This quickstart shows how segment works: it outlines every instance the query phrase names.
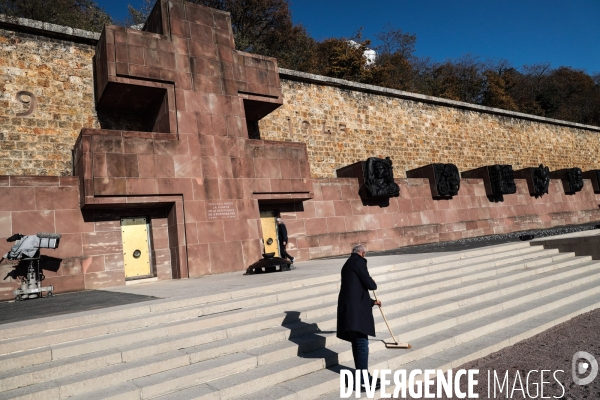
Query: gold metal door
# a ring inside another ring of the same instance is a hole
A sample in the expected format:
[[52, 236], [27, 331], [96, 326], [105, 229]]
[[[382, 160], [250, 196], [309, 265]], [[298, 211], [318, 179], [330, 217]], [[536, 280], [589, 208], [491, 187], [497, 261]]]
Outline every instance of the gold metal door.
[[277, 232], [277, 226], [275, 218], [275, 211], [261, 211], [260, 213], [262, 230], [263, 234], [263, 240], [265, 249], [265, 253], [270, 253], [274, 252], [276, 257], [280, 256], [278, 239]]
[[121, 222], [122, 238], [124, 261], [125, 279], [150, 276], [152, 275], [150, 260], [147, 218], [143, 217], [135, 218], [122, 218]]

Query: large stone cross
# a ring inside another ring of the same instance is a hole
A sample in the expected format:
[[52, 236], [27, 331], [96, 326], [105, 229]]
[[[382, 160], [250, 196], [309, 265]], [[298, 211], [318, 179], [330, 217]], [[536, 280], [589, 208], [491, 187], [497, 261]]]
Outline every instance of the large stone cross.
[[262, 256], [259, 204], [274, 202], [300, 202], [313, 196], [305, 144], [272, 142], [249, 138], [249, 130], [255, 138], [257, 121], [281, 105], [283, 101], [276, 60], [235, 50], [229, 13], [178, 0], [158, 0], [142, 31], [112, 26], [105, 27], [98, 44], [94, 62], [96, 106], [103, 129], [82, 129], [74, 150], [75, 171], [80, 179], [82, 209], [106, 208], [118, 215], [120, 209], [140, 207], [167, 207], [169, 216], [169, 244], [174, 277], [198, 276], [211, 273], [241, 270]]

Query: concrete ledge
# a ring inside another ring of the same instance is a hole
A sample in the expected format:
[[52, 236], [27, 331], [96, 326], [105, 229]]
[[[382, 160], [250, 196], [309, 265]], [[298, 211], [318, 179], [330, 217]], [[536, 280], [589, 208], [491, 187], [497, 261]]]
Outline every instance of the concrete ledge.
[[39, 35], [54, 38], [93, 45], [96, 45], [100, 37], [100, 33], [92, 32], [68, 27], [29, 19], [8, 16], [0, 13], [0, 28]]
[[338, 87], [342, 89], [372, 94], [403, 99], [466, 110], [531, 121], [574, 128], [593, 131], [600, 132], [600, 127], [541, 117], [533, 115], [484, 106], [463, 102], [451, 100], [398, 90], [323, 76], [281, 68], [279, 68], [280, 78], [289, 80], [316, 84], [318, 85]]
[[158, 282], [158, 278], [156, 277], [152, 277], [150, 278], [141, 279], [131, 280], [126, 280], [126, 286], [133, 285], [135, 285], [147, 283]]

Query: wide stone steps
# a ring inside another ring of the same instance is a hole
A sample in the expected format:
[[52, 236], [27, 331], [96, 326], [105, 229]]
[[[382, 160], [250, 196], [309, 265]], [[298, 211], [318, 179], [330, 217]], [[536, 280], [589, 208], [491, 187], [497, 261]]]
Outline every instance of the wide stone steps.
[[[571, 282], [565, 282], [560, 285], [546, 284], [539, 287], [540, 291], [534, 286], [522, 289], [520, 292], [507, 294], [484, 302], [478, 301], [465, 306], [457, 306], [466, 296], [458, 296], [448, 307], [433, 305], [428, 305], [411, 308], [395, 313], [387, 313], [388, 321], [402, 341], [410, 341], [412, 337], [418, 337], [423, 331], [431, 332], [437, 329], [443, 329], [463, 323], [471, 319], [477, 318], [481, 315], [487, 315], [539, 297], [543, 290], [550, 288], [554, 291], [561, 289], [568, 289], [589, 282], [591, 278], [600, 279], [600, 274], [592, 275], [584, 272]], [[333, 314], [328, 320], [323, 319], [309, 320], [316, 323], [321, 329], [326, 331], [335, 329], [335, 319]], [[382, 338], [388, 339], [386, 327], [380, 316], [376, 315], [376, 330], [383, 332]], [[454, 312], [459, 313], [457, 316], [447, 317]], [[597, 272], [598, 264], [594, 263]]]
[[[387, 368], [393, 370], [404, 369], [409, 371], [416, 369], [438, 369], [445, 370], [458, 367], [463, 364], [495, 352], [520, 341], [531, 337], [569, 319], [600, 307], [600, 296], [594, 296], [573, 302], [506, 327], [501, 330], [487, 334], [435, 353], [406, 363], [384, 360], [379, 362], [375, 356], [370, 359], [370, 370]], [[338, 372], [328, 370], [324, 370], [313, 374], [309, 374], [278, 385], [284, 388], [304, 386], [306, 392], [300, 397], [298, 392], [291, 393], [286, 397], [277, 397], [284, 399], [317, 398], [321, 400], [328, 400], [339, 399], [340, 381]], [[245, 400], [267, 398], [266, 391], [261, 391], [239, 398]], [[426, 346], [431, 338], [421, 338], [413, 341], [414, 345]], [[352, 362], [346, 364], [346, 368], [353, 370]], [[304, 382], [314, 381], [315, 385], [303, 385]], [[323, 390], [327, 385], [330, 390]], [[277, 386], [272, 390], [277, 391]], [[443, 340], [443, 336], [438, 339]], [[417, 376], [419, 380], [422, 376]]]
[[[172, 337], [161, 337], [153, 340], [157, 330], [140, 330], [126, 335], [120, 334], [100, 339], [96, 338], [60, 345], [52, 348], [54, 360], [61, 360], [68, 356], [83, 355], [105, 349], [114, 349], [118, 347], [121, 353], [121, 361], [126, 362], [164, 352], [206, 343], [217, 341], [207, 346], [202, 353], [205, 359], [227, 353], [219, 349], [212, 350], [211, 347], [217, 347], [218, 343], [230, 341], [234, 345], [226, 345], [230, 352], [242, 348], [249, 348], [257, 345], [267, 340], [287, 340], [290, 333], [282, 332], [276, 332], [263, 339], [250, 334], [248, 340], [242, 338], [238, 339], [231, 329], [238, 327], [235, 322], [231, 327], [224, 326], [222, 330], [205, 329], [201, 331], [195, 331]], [[394, 312], [399, 305], [406, 309], [407, 302], [413, 302], [420, 298], [422, 303], [426, 300], [430, 301], [435, 297], [439, 297], [445, 293], [454, 293], [450, 290], [427, 295], [419, 286], [417, 293], [421, 294], [414, 300], [408, 299], [404, 295], [399, 302], [388, 302], [407, 292], [387, 289], [381, 292], [386, 298], [386, 310]], [[19, 373], [21, 382], [27, 382], [27, 377], [32, 374], [48, 377], [56, 377], [57, 373], [44, 373], [46, 365], [42, 364], [34, 368], [26, 368], [6, 374], [0, 374], [0, 387], [18, 387], [16, 382], [9, 385], [4, 382], [8, 380], [14, 381], [14, 375]], [[331, 307], [335, 308], [337, 292], [330, 295], [330, 302], [321, 304], [318, 308], [294, 315], [294, 319], [312, 317], [320, 315]], [[263, 319], [255, 322], [267, 326], [278, 325], [293, 322], [288, 314], [287, 321], [281, 322], [279, 315], [274, 319]], [[98, 361], [91, 357], [76, 357], [73, 361], [74, 365], [78, 365], [81, 361], [104, 363], [104, 354], [100, 353]], [[68, 363], [62, 362], [58, 364], [49, 363], [54, 368], [66, 372], [69, 368]], [[415, 314], [423, 318], [428, 315], [426, 310], [421, 310]], [[115, 364], [116, 350], [112, 350], [110, 364]], [[131, 346], [126, 346], [135, 338], [143, 341]], [[463, 293], [478, 288], [479, 283], [468, 289], [462, 288]], [[296, 301], [284, 305], [290, 309], [298, 305]], [[487, 298], [500, 291], [487, 292]], [[201, 361], [203, 356], [199, 355], [192, 362]], [[568, 261], [572, 263], [582, 260], [577, 258]], [[329, 325], [335, 324], [335, 320], [329, 319]], [[446, 304], [444, 309], [449, 310], [450, 305]], [[242, 328], [250, 329], [250, 325], [246, 325]], [[83, 371], [75, 367], [74, 371]], [[457, 301], [454, 308], [460, 305]], [[409, 318], [405, 312], [404, 318]], [[28, 357], [32, 356], [29, 351]]]
[[[16, 357], [0, 356], [0, 361], [7, 360], [8, 364], [1, 364], [0, 370], [25, 366], [29, 363], [47, 359], [56, 360], [77, 354], [111, 348], [118, 344], [122, 346], [136, 342], [168, 337], [187, 332], [193, 332], [199, 329], [218, 326], [235, 320], [241, 316], [246, 319], [278, 310], [283, 299], [280, 293], [256, 298], [244, 299], [241, 305], [238, 299], [233, 305], [230, 301], [203, 307], [187, 309], [178, 312], [180, 320], [173, 321], [173, 317], [169, 316], [161, 321], [162, 313], [151, 318], [156, 324], [146, 317], [135, 317], [109, 324], [85, 325], [79, 328], [75, 327], [59, 331], [52, 331], [32, 337], [0, 341], [0, 353], [11, 353], [37, 347], [41, 347], [36, 357], [30, 357], [31, 353], [24, 356], [22, 362]], [[486, 268], [475, 263], [467, 266], [458, 266], [453, 270], [464, 273], [453, 280], [446, 279], [451, 271], [433, 272], [429, 274], [431, 287], [451, 284], [491, 274], [495, 271], [493, 265]], [[337, 299], [337, 286], [322, 284], [314, 287], [297, 289], [297, 298], [305, 295], [309, 297], [299, 299], [297, 303], [307, 306]], [[385, 282], [385, 287], [390, 288], [399, 285], [405, 286], [404, 293], [411, 291], [421, 292], [422, 288], [417, 284], [426, 279], [427, 273], [409, 280], [398, 276], [396, 272], [388, 272], [376, 278]], [[546, 260], [542, 255], [554, 254], [554, 257], [564, 258], [569, 255], [558, 254], [556, 250], [547, 251], [529, 248], [529, 253], [515, 256], [502, 257], [492, 263], [499, 265], [513, 261], [531, 258], [529, 265], [536, 261], [540, 262]], [[293, 298], [294, 291], [284, 291], [285, 298]], [[506, 268], [517, 268], [527, 266], [516, 263]], [[428, 267], [424, 267], [411, 271], [413, 275]], [[480, 269], [478, 275], [468, 273], [475, 269]], [[225, 310], [238, 310], [220, 315]], [[289, 307], [296, 307], [296, 304], [288, 304]], [[246, 306], [240, 311], [242, 304]], [[198, 316], [204, 316], [200, 321]]]
[[[373, 369], [405, 369], [409, 371], [416, 369], [448, 369], [457, 367], [467, 362], [484, 356], [532, 336], [582, 313], [587, 312], [600, 306], [600, 298], [597, 294], [585, 299], [576, 300], [564, 306], [545, 311], [541, 314], [526, 319], [497, 331], [491, 331], [484, 336], [479, 336], [475, 339], [467, 341], [440, 351], [436, 351], [431, 355], [406, 363], [404, 359], [396, 361], [384, 360], [378, 364], [376, 356], [372, 361]], [[322, 397], [328, 399], [339, 398], [339, 376], [332, 378], [329, 382], [330, 386], [334, 392], [327, 396]], [[457, 336], [436, 336], [435, 341], [450, 340], [464, 340], [465, 336]], [[432, 338], [417, 338], [412, 341], [413, 345], [423, 346]], [[478, 329], [479, 325], [474, 324], [469, 326], [472, 330]], [[520, 306], [521, 313], [526, 313], [528, 308]], [[505, 320], [510, 323], [510, 317]], [[317, 394], [313, 392], [313, 396]]]
[[[67, 329], [57, 329], [57, 325], [47, 321], [45, 330], [33, 335], [17, 334], [18, 328], [0, 329], [0, 354], [0, 399], [51, 398], [97, 399], [199, 398], [224, 399], [270, 392], [269, 399], [277, 393], [292, 398], [312, 398], [331, 391], [331, 374], [352, 359], [349, 344], [335, 337], [336, 311], [339, 276], [338, 272], [302, 282], [287, 282], [210, 297], [151, 302], [143, 306], [134, 306], [131, 314], [119, 307], [117, 319], [98, 313], [97, 324], [87, 318], [67, 317]], [[381, 341], [371, 342], [371, 367], [380, 358], [388, 360], [390, 351], [405, 352], [404, 364], [420, 359], [405, 360], [409, 353], [430, 357], [414, 344], [426, 337], [438, 339], [425, 347], [436, 346], [438, 353], [459, 346], [460, 341], [449, 342], [445, 335], [471, 325], [482, 335], [493, 335], [530, 318], [532, 308], [542, 314], [571, 302], [580, 291], [586, 300], [596, 295], [593, 286], [600, 287], [600, 264], [590, 259], [519, 243], [474, 251], [369, 269], [379, 286], [378, 295], [383, 300], [386, 315], [399, 339], [413, 343], [414, 351], [386, 350]], [[379, 339], [390, 337], [378, 311], [374, 310]], [[323, 378], [304, 388], [302, 378], [313, 375]], [[36, 338], [42, 338], [34, 351], [27, 347]], [[464, 341], [477, 340], [463, 332], [457, 335]], [[499, 321], [492, 330], [486, 318]], [[90, 332], [99, 327], [102, 333]]]
[[[505, 283], [510, 280], [515, 281], [519, 279], [528, 278], [537, 274], [553, 271], [559, 268], [586, 263], [590, 263], [588, 266], [594, 269], [598, 267], [598, 263], [589, 261], [588, 257], [581, 257], [559, 263], [549, 263], [529, 269], [524, 269], [523, 272], [510, 274], [508, 277], [504, 276], [502, 280]], [[407, 313], [407, 306], [400, 300], [388, 302], [388, 298], [383, 295], [379, 296], [386, 301], [384, 307], [388, 321], [395, 321], [396, 314], [399, 314], [399, 318], [398, 323], [402, 323], [412, 316]], [[334, 312], [330, 314], [318, 317], [311, 318], [310, 321], [318, 324], [321, 329], [335, 329], [335, 325], [336, 321]], [[458, 306], [479, 301], [475, 299], [469, 302], [469, 298], [466, 294], [468, 289], [474, 290], [478, 288], [478, 285], [473, 285], [460, 291], [463, 297], [459, 298]], [[425, 305], [421, 305], [421, 308], [411, 318], [424, 318], [430, 315], [435, 315], [435, 313], [426, 313], [423, 308], [429, 308]], [[432, 296], [427, 300], [431, 301], [435, 300], [435, 296]], [[529, 291], [527, 287], [522, 290]], [[481, 292], [476, 294], [481, 297]], [[413, 299], [413, 301], [418, 302], [418, 300]]]
[[[282, 327], [270, 328], [268, 332], [262, 332], [258, 337], [254, 333], [217, 341], [205, 345], [188, 348], [186, 352], [191, 356], [191, 363], [194, 363], [246, 350], [257, 356], [257, 365], [263, 365], [278, 359], [292, 357], [297, 354], [314, 350], [339, 341], [336, 337], [321, 337], [313, 334], [308, 337], [303, 335], [318, 332], [318, 327], [314, 324], [309, 324], [302, 322], [296, 322]], [[556, 285], [551, 281], [547, 283], [549, 277], [543, 277], [529, 283], [528, 287], [522, 288], [517, 300], [514, 294], [508, 294], [492, 303], [487, 308], [481, 297], [485, 294], [474, 293], [479, 299], [475, 305], [477, 309], [464, 308], [466, 316], [473, 317], [483, 312], [487, 313], [523, 299], [522, 295], [530, 298], [549, 289], [558, 290], [588, 281], [591, 276], [584, 271], [596, 264], [588, 263], [578, 269], [566, 270], [550, 278], [553, 280], [564, 279], [575, 272], [579, 272], [572, 281]], [[452, 299], [453, 303], [448, 303], [446, 307], [435, 307], [435, 303], [428, 307], [406, 308], [397, 320], [392, 313], [389, 319], [405, 330], [409, 328], [403, 321], [412, 321], [424, 318], [428, 315], [437, 315], [441, 313], [459, 309], [461, 304], [468, 296], [463, 294]], [[503, 292], [499, 290], [492, 292], [488, 292], [486, 296], [489, 300], [495, 293], [497, 297]], [[27, 369], [21, 369], [20, 378], [27, 382]], [[325, 321], [332, 327], [335, 323], [335, 318]], [[379, 321], [377, 326], [385, 330], [383, 323]], [[436, 326], [426, 321], [425, 326], [431, 327]], [[255, 352], [247, 350], [259, 347]], [[443, 321], [442, 327], [449, 322]], [[533, 288], [537, 289], [531, 294]]]
[[[115, 358], [117, 351], [113, 350], [110, 354], [112, 358], [107, 364], [113, 364], [121, 361], [126, 362], [151, 355], [160, 353], [161, 345], [168, 345], [169, 347], [162, 347], [164, 351], [187, 347], [193, 358], [192, 363], [236, 352], [282, 341], [286, 341], [305, 333], [318, 331], [316, 324], [292, 323], [283, 327], [270, 328], [271, 333], [261, 332], [261, 336], [257, 337], [254, 332], [249, 334], [219, 340], [206, 344], [197, 351], [192, 345], [194, 339], [203, 338], [197, 333], [189, 334], [177, 340], [162, 339], [158, 342], [150, 341], [126, 350], [121, 350], [121, 358]], [[401, 316], [405, 321], [412, 321], [418, 318], [424, 318], [429, 314], [452, 310], [465, 305], [468, 299], [479, 302], [503, 294], [510, 289], [509, 293], [513, 293], [520, 287], [524, 290], [529, 290], [547, 281], [563, 279], [579, 271], [585, 280], [589, 276], [584, 272], [596, 264], [588, 263], [578, 269], [562, 270], [552, 276], [545, 277], [520, 285], [505, 284], [505, 290], [499, 287], [494, 291], [480, 290], [480, 294], [474, 291], [472, 295], [463, 295], [452, 299], [453, 303], [443, 302], [443, 306], [435, 307], [435, 302], [428, 305], [429, 309], [422, 307], [414, 310], [406, 305], [411, 301], [403, 297], [398, 304], [405, 308]], [[13, 378], [16, 374], [23, 382], [35, 380], [39, 382], [40, 378], [30, 379], [31, 374], [42, 374], [46, 376], [58, 377], [58, 372], [48, 373], [40, 370], [46, 366], [39, 366], [35, 368], [25, 368], [7, 375], [0, 375], [0, 385], [6, 385], [5, 380]], [[88, 355], [74, 360], [74, 365], [79, 365], [83, 362], [94, 362], [103, 363], [106, 356], [101, 352], [96, 361]], [[305, 352], [302, 339], [293, 341], [298, 345], [286, 351], [296, 351]], [[63, 362], [56, 364], [50, 364], [55, 369], [65, 370], [68, 366]], [[330, 320], [328, 324], [332, 325], [336, 321]], [[391, 305], [385, 309], [395, 309]], [[205, 339], [200, 340], [204, 343], [209, 341]], [[258, 365], [263, 364], [259, 358]], [[218, 336], [212, 336], [215, 340]], [[80, 372], [86, 371], [79, 369]]]
[[[273, 346], [267, 351], [263, 349], [253, 353], [258, 355], [260, 357], [261, 354], [264, 353], [270, 354], [272, 358], [278, 359], [280, 358], [291, 357], [299, 352], [297, 351], [302, 351], [302, 342], [296, 343], [300, 346], [287, 346], [287, 355], [280, 352], [286, 346], [279, 346], [283, 348], [281, 349], [272, 348]], [[172, 382], [172, 377], [175, 376], [181, 377], [181, 372], [179, 371], [174, 372], [172, 371], [167, 374], [171, 375], [167, 380]], [[202, 389], [201, 392], [205, 392], [207, 390]], [[258, 365], [262, 364], [259, 360]], [[192, 392], [195, 390], [191, 389], [189, 390]], [[467, 311], [467, 316], [470, 313]], [[156, 378], [154, 376], [153, 380]], [[462, 322], [464, 323], [464, 319]], [[346, 355], [349, 356], [349, 354]], [[143, 395], [143, 389], [142, 392]]]
[[[583, 298], [595, 305], [600, 303], [600, 279], [572, 290], [557, 292], [526, 304], [521, 304], [511, 309], [503, 310], [493, 315], [486, 314], [472, 321], [455, 324], [434, 332], [428, 331], [409, 339], [415, 348], [411, 351], [386, 349], [381, 342], [371, 343], [370, 364], [378, 368], [393, 369], [392, 365], [402, 365], [418, 358], [425, 357], [496, 331], [499, 326], [509, 326], [560, 307], [566, 302], [568, 304], [578, 302], [579, 307]], [[307, 369], [311, 369], [315, 372], [351, 360], [351, 351], [348, 343], [339, 343], [328, 348], [302, 354], [298, 357], [281, 360], [263, 368], [258, 368], [235, 375], [236, 385], [232, 385], [232, 377], [226, 376], [199, 386], [186, 389], [160, 397], [160, 399], [176, 399], [183, 400], [216, 398], [214, 391], [218, 391], [218, 399], [228, 399], [244, 396], [250, 392], [270, 388], [274, 384], [300, 377], [305, 374]], [[308, 396], [305, 392], [303, 398], [315, 398]], [[393, 357], [395, 351], [400, 355]], [[320, 360], [322, 364], [317, 363], [315, 359]], [[455, 315], [448, 316], [456, 319]]]
[[[42, 333], [62, 331], [75, 327], [82, 327], [88, 325], [107, 324], [114, 321], [120, 321], [137, 317], [143, 318], [156, 313], [183, 309], [187, 307], [197, 307], [205, 305], [223, 304], [229, 300], [247, 300], [254, 296], [261, 296], [279, 291], [279, 296], [285, 296], [288, 291], [300, 289], [304, 287], [313, 287], [320, 284], [339, 281], [339, 272], [307, 279], [291, 280], [286, 282], [268, 285], [256, 288], [244, 289], [205, 296], [200, 296], [192, 298], [159, 300], [147, 303], [130, 306], [123, 306], [111, 307], [110, 313], [103, 309], [90, 311], [60, 318], [50, 318], [37, 321], [36, 325], [31, 325], [26, 321], [10, 324], [10, 327], [0, 327], [0, 340], [11, 339], [28, 336], [37, 336]], [[463, 260], [481, 260], [498, 257], [495, 253], [488, 248], [485, 250], [477, 249], [454, 254], [446, 255], [372, 268], [370, 269], [372, 276], [393, 270], [401, 271], [421, 267], [459, 263]], [[507, 254], [513, 251], [525, 251], [540, 250], [531, 247], [528, 243], [514, 243], [501, 246], [491, 246], [498, 249], [498, 252]], [[2, 342], [0, 342], [0, 349], [2, 349]]]

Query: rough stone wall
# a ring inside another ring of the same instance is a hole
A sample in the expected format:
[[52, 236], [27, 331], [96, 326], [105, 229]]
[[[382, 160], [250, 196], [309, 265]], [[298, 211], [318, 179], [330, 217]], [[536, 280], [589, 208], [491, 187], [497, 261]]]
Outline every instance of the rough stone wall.
[[[93, 95], [93, 76], [92, 59], [95, 50], [93, 46], [28, 34], [0, 29], [0, 175], [68, 176], [72, 174], [72, 162], [71, 151], [82, 127], [98, 127]], [[27, 91], [35, 95], [35, 100], [26, 95], [20, 96], [21, 102], [16, 95], [22, 91]], [[34, 101], [35, 105], [32, 113], [24, 117], [16, 114], [25, 112], [33, 106]]]
[[284, 96], [284, 105], [260, 121], [260, 134], [262, 139], [301, 142], [307, 142], [311, 174], [315, 177], [334, 177], [336, 169], [373, 156], [390, 156], [394, 162], [395, 178], [405, 178], [405, 171], [434, 162], [453, 163], [462, 171], [492, 164], [512, 164], [515, 170], [544, 163], [552, 170], [577, 166], [584, 170], [600, 168], [600, 132], [457, 108], [322, 85], [295, 81], [283, 78], [281, 82]]

